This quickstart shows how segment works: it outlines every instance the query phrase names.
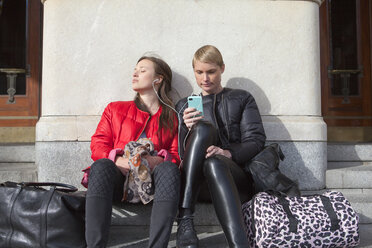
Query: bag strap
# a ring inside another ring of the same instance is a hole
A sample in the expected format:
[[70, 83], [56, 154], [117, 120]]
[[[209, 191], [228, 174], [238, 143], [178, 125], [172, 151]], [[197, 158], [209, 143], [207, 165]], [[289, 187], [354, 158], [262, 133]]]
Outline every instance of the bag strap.
[[[279, 199], [279, 204], [281, 204], [289, 220], [289, 231], [293, 233], [297, 233], [298, 222], [299, 222], [295, 217], [290, 210], [289, 206], [289, 202], [282, 193], [270, 190], [265, 192], [273, 196], [277, 197], [278, 201]], [[255, 227], [255, 219], [254, 217], [255, 213], [254, 209], [256, 196], [255, 195], [252, 199], [252, 208], [251, 212], [252, 220], [252, 230], [255, 235], [256, 230]]]
[[276, 195], [278, 199], [280, 204], [281, 204], [283, 208], [286, 213], [289, 220], [289, 231], [293, 233], [297, 233], [298, 221], [292, 213], [289, 207], [289, 201], [282, 195]]
[[75, 192], [78, 190], [75, 186], [67, 184], [62, 183], [48, 182], [24, 182], [20, 183], [21, 186], [26, 187], [30, 186], [31, 187], [43, 187], [50, 186], [56, 188], [54, 189], [60, 191], [65, 192]]
[[273, 143], [267, 146], [271, 146], [277, 154], [280, 160], [282, 161], [286, 158], [285, 157], [284, 153], [283, 153], [281, 148], [279, 144], [277, 143]]
[[[286, 197], [283, 193], [269, 190], [270, 191], [265, 191], [269, 194], [277, 197], [279, 201], [287, 215], [289, 219], [290, 224], [289, 225], [290, 232], [297, 232], [298, 221], [294, 216], [290, 210], [289, 205], [289, 201], [284, 197]], [[330, 219], [331, 224], [330, 231], [334, 231], [339, 229], [339, 220], [333, 207], [329, 198], [323, 195], [317, 195], [319, 196], [326, 211]]]
[[51, 200], [56, 189], [56, 186], [51, 186], [50, 190], [48, 192], [44, 197], [42, 204], [40, 208], [40, 247], [43, 248], [47, 248], [47, 231], [48, 233], [47, 226], [47, 221], [48, 208]]
[[13, 211], [16, 199], [17, 199], [19, 195], [22, 190], [21, 186], [16, 189], [16, 191], [12, 196], [9, 204], [11, 207], [10, 212], [8, 217], [7, 215], [8, 223], [11, 228], [9, 229], [11, 229], [6, 238], [6, 243], [7, 247], [11, 247], [11, 239], [13, 235], [14, 230], [11, 218]]
[[280, 205], [281, 205], [289, 220], [289, 231], [295, 233], [297, 232], [298, 228], [297, 229], [298, 225], [299, 222], [292, 213], [289, 207], [289, 202], [286, 198], [286, 194], [283, 193], [279, 191], [269, 190], [268, 190], [264, 192], [275, 197], [277, 197], [278, 200]]
[[331, 222], [331, 226], [330, 230], [333, 231], [338, 230], [340, 226], [339, 225], [339, 220], [333, 207], [329, 198], [323, 195], [319, 195], [325, 209], [329, 217]]

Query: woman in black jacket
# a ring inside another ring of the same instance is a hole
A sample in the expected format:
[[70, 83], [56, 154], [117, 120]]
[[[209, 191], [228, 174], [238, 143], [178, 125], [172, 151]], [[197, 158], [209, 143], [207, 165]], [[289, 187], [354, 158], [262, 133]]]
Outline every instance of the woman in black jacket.
[[253, 186], [252, 179], [243, 171], [242, 166], [259, 152], [263, 148], [266, 138], [258, 108], [252, 95], [244, 90], [222, 88], [221, 83], [221, 76], [225, 68], [221, 53], [216, 47], [208, 45], [197, 49], [193, 59], [193, 67], [196, 80], [202, 91], [203, 115], [194, 108], [186, 107], [187, 98], [181, 99], [176, 106], [179, 116], [179, 152], [182, 159], [182, 193], [180, 205], [177, 235], [177, 248], [191, 248], [198, 247], [198, 239], [193, 224], [193, 215], [197, 199], [204, 200], [212, 200], [217, 215], [230, 247], [249, 247], [245, 232], [241, 210], [241, 203], [250, 199], [253, 193]]

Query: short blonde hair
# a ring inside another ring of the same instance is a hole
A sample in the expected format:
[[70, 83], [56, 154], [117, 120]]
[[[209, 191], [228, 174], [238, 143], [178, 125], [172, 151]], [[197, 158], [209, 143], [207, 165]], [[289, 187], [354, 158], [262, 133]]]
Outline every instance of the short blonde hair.
[[193, 68], [194, 68], [194, 64], [196, 60], [205, 63], [214, 63], [221, 67], [224, 66], [224, 62], [222, 56], [220, 52], [215, 46], [210, 45], [207, 45], [203, 46], [196, 51], [193, 58], [192, 63]]

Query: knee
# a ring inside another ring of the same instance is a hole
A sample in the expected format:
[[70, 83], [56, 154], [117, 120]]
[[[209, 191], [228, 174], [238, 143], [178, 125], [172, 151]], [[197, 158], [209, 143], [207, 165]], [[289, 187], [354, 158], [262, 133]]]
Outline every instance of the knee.
[[217, 131], [215, 127], [209, 122], [201, 120], [196, 124], [194, 125], [191, 131], [191, 132], [196, 134], [199, 136], [208, 137], [212, 137], [215, 139], [217, 136]]
[[222, 161], [224, 160], [220, 157], [223, 155], [216, 155], [206, 159], [204, 163], [203, 170], [204, 175], [208, 178], [216, 178], [218, 174], [223, 173], [228, 169], [227, 166], [227, 164]]
[[158, 179], [170, 177], [177, 179], [181, 178], [180, 177], [180, 172], [176, 164], [175, 164], [171, 162], [168, 161], [164, 162], [155, 167], [154, 172], [153, 172], [155, 180], [157, 181]]
[[111, 175], [115, 173], [117, 169], [117, 168], [114, 162], [108, 159], [104, 158], [105, 159], [100, 159], [96, 161], [91, 165], [89, 175], [89, 180], [99, 178], [103, 176], [101, 175]]
[[154, 170], [154, 176], [155, 192], [154, 201], [174, 201], [178, 202], [179, 198], [180, 190], [180, 172], [176, 164], [169, 162], [164, 162], [156, 167]]

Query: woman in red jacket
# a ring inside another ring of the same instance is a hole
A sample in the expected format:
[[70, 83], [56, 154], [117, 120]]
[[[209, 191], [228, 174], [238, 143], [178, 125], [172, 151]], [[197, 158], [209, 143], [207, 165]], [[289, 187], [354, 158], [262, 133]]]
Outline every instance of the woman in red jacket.
[[172, 73], [170, 67], [161, 59], [154, 57], [141, 57], [138, 61], [133, 74], [132, 89], [137, 92], [134, 101], [118, 102], [110, 103], [104, 111], [95, 133], [92, 137], [91, 142], [92, 159], [95, 161], [90, 168], [86, 204], [86, 239], [88, 247], [105, 247], [107, 244], [111, 218], [112, 202], [119, 202], [123, 197], [123, 186], [130, 168], [128, 157], [123, 157], [123, 150], [128, 142], [136, 141], [140, 138], [147, 138], [151, 140], [157, 153], [152, 155], [143, 155], [142, 159], [146, 160], [151, 170], [152, 185], [154, 186], [154, 199], [151, 216], [149, 247], [167, 247], [173, 222], [178, 208], [180, 185], [180, 174], [177, 165], [179, 164], [177, 119], [175, 113], [166, 105], [173, 105], [169, 96], [171, 88]]

